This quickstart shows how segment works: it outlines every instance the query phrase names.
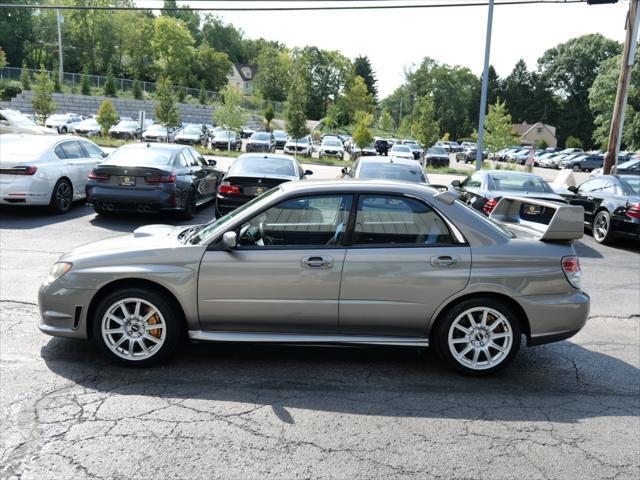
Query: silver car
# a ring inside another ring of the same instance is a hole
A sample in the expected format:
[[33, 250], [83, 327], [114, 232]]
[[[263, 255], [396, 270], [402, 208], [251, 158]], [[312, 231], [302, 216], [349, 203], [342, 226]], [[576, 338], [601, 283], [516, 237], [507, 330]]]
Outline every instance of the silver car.
[[51, 335], [93, 339], [109, 357], [126, 364], [148, 364], [168, 357], [185, 336], [195, 341], [386, 345], [424, 347], [432, 345], [447, 364], [467, 374], [489, 374], [507, 365], [516, 356], [523, 334], [531, 346], [569, 338], [584, 326], [589, 310], [589, 296], [580, 289], [580, 265], [570, 241], [582, 237], [583, 208], [536, 200], [546, 211], [547, 224], [522, 217], [524, 199], [503, 197], [489, 219], [457, 200], [457, 193], [408, 182], [346, 180], [284, 183], [210, 224], [187, 228], [162, 225], [143, 226], [130, 234], [81, 246], [60, 258], [39, 291], [40, 331]]

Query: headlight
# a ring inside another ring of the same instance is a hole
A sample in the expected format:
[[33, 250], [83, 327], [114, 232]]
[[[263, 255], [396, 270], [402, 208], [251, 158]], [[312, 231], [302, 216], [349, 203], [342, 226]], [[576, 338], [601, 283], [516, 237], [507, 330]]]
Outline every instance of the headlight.
[[51, 283], [58, 279], [68, 272], [72, 268], [72, 264], [68, 262], [58, 262], [53, 265], [49, 274], [47, 278], [47, 283]]

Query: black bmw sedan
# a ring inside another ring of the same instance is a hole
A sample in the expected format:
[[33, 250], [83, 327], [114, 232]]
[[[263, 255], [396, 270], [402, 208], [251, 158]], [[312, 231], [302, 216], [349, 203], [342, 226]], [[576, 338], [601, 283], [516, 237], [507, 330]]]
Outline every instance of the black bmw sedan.
[[254, 132], [248, 140], [245, 147], [247, 153], [252, 152], [256, 152], [275, 153], [276, 146], [275, 141], [273, 134], [266, 132]]
[[257, 196], [274, 187], [284, 182], [304, 179], [313, 172], [309, 170], [303, 170], [297, 160], [288, 156], [268, 154], [264, 155], [250, 154], [244, 154], [236, 159], [219, 185], [216, 200], [216, 217], [223, 215], [246, 203]]
[[624, 237], [634, 239], [640, 239], [640, 175], [602, 175], [587, 180], [578, 187], [570, 187], [569, 191], [562, 194], [572, 205], [582, 205], [585, 211], [584, 222], [586, 227], [592, 230], [593, 237], [596, 242], [604, 244], [612, 243], [616, 237]]
[[118, 149], [90, 173], [86, 188], [87, 203], [99, 214], [126, 211], [143, 213], [158, 212], [174, 212], [187, 219], [191, 218], [195, 215], [196, 207], [214, 199], [217, 188], [222, 172], [216, 169], [214, 160], [207, 161], [193, 148], [185, 146], [165, 144], [148, 144], [141, 143], [126, 145]]

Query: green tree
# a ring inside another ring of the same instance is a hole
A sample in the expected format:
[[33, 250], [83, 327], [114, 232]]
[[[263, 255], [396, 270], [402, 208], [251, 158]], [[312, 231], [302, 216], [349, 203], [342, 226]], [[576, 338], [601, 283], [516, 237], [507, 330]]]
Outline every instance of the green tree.
[[353, 66], [355, 75], [362, 77], [367, 87], [368, 92], [375, 103], [377, 95], [377, 81], [370, 60], [367, 56], [359, 56], [354, 59]]
[[433, 99], [428, 96], [422, 96], [417, 99], [414, 111], [414, 119], [411, 128], [412, 136], [416, 138], [424, 147], [428, 147], [434, 143], [438, 138], [440, 128], [435, 116]]
[[373, 107], [373, 98], [370, 94], [363, 78], [359, 76], [356, 76], [352, 84], [346, 92], [345, 91], [344, 100], [348, 121], [350, 124], [354, 119], [355, 112], [361, 111], [370, 112]]
[[[307, 105], [306, 89], [299, 65], [294, 65], [290, 79], [290, 85], [288, 97], [286, 104], [285, 117], [288, 132], [296, 141], [297, 148], [297, 139], [301, 138], [308, 134], [308, 130], [306, 122], [306, 111]], [[297, 153], [294, 155], [297, 157]]]
[[373, 136], [369, 128], [373, 120], [371, 113], [359, 111], [360, 112], [356, 112], [357, 122], [352, 135], [357, 147], [362, 149], [369, 145], [373, 142]]
[[85, 65], [83, 69], [83, 73], [81, 77], [80, 85], [81, 89], [81, 94], [84, 95], [90, 95], [91, 93], [91, 89], [88, 74], [88, 67]]
[[200, 45], [196, 51], [195, 63], [193, 65], [194, 70], [198, 77], [204, 81], [206, 89], [215, 91], [219, 91], [228, 83], [228, 75], [232, 70], [232, 64], [227, 54], [216, 50], [205, 42]]
[[108, 71], [107, 78], [104, 87], [104, 95], [108, 97], [117, 97], [117, 90], [114, 76], [111, 67], [110, 67]]
[[288, 72], [291, 66], [291, 61], [287, 51], [279, 51], [277, 47], [269, 46], [261, 50], [257, 58], [257, 73], [255, 79], [255, 84], [256, 92], [266, 100], [281, 102], [286, 101], [289, 79]]
[[132, 87], [132, 92], [134, 99], [140, 100], [143, 99], [143, 91], [139, 79], [136, 77], [133, 82]]
[[586, 147], [593, 145], [594, 119], [589, 106], [589, 92], [605, 60], [622, 52], [620, 43], [606, 38], [600, 34], [588, 34], [568, 41], [546, 51], [538, 61], [538, 65], [544, 80], [552, 87], [552, 91], [561, 98], [561, 102], [557, 125], [560, 138], [560, 143], [569, 136], [578, 137]]
[[176, 95], [177, 101], [182, 104], [185, 100], [186, 94], [184, 82], [181, 81], [179, 85], [177, 86], [176, 91]]
[[7, 57], [5, 52], [1, 47], [0, 50], [0, 69], [2, 69], [6, 67], [8, 62], [7, 61]]
[[543, 150], [550, 146], [549, 145], [547, 141], [544, 139], [542, 139], [537, 142], [536, 147], [537, 148]]
[[[238, 131], [245, 122], [245, 114], [241, 107], [243, 96], [242, 92], [234, 84], [228, 84], [221, 93], [223, 104], [213, 112], [214, 123], [221, 125], [232, 131]], [[230, 142], [229, 147], [230, 150]]]
[[579, 149], [583, 148], [583, 146], [582, 142], [579, 138], [572, 136], [567, 137], [567, 138], [565, 142], [565, 146], [568, 148], [579, 148]]
[[49, 77], [48, 73], [44, 70], [44, 66], [41, 66], [41, 70], [36, 74], [33, 89], [32, 106], [34, 113], [42, 116], [45, 122], [50, 114], [54, 112], [57, 107], [55, 103], [53, 102], [52, 93], [54, 87], [53, 83]]
[[271, 121], [274, 119], [275, 115], [274, 109], [272, 104], [268, 103], [263, 113], [264, 118], [267, 131], [271, 131]]
[[199, 102], [202, 106], [207, 104], [207, 94], [204, 81], [201, 81], [200, 87], [199, 98]]
[[393, 119], [391, 115], [388, 110], [383, 110], [378, 121], [378, 126], [383, 132], [388, 133], [393, 130]]
[[156, 105], [155, 110], [156, 120], [164, 126], [165, 128], [170, 129], [180, 126], [181, 120], [170, 78], [164, 77], [157, 82], [156, 91]]
[[28, 69], [27, 68], [26, 62], [22, 62], [22, 68], [20, 78], [20, 82], [23, 90], [30, 90], [31, 88], [31, 84], [30, 73]]
[[514, 133], [511, 115], [507, 111], [505, 102], [498, 99], [495, 104], [489, 106], [489, 110], [485, 118], [484, 129], [484, 145], [495, 154], [499, 150], [518, 142], [518, 138]]
[[190, 32], [181, 20], [166, 16], [156, 17], [154, 34], [152, 38], [152, 47], [155, 53], [157, 60], [156, 64], [158, 69], [163, 72], [163, 76], [167, 76], [176, 84], [187, 83], [191, 74], [194, 54], [194, 40]]
[[96, 120], [101, 128], [101, 132], [102, 136], [108, 137], [109, 129], [118, 122], [119, 117], [111, 101], [106, 98], [101, 104], [99, 108], [97, 113]]
[[244, 46], [243, 32], [235, 27], [231, 24], [225, 24], [221, 18], [214, 15], [208, 14], [204, 16], [202, 27], [202, 34], [203, 42], [205, 42], [217, 51], [226, 53], [232, 62], [240, 62], [244, 63], [248, 61], [243, 52]]
[[199, 13], [190, 9], [188, 4], [178, 7], [176, 0], [164, 0], [164, 8], [172, 10], [163, 11], [162, 15], [174, 18], [180, 20], [186, 27], [196, 41], [199, 41], [201, 36], [200, 29], [200, 18]]

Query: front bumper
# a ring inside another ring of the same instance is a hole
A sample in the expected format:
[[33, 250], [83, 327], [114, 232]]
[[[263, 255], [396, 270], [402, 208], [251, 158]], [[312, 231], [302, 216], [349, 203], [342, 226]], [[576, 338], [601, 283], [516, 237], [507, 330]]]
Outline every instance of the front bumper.
[[343, 157], [343, 152], [341, 151], [325, 150], [321, 150], [320, 152], [320, 156], [325, 156], [334, 157], [340, 159], [344, 158]]
[[565, 295], [542, 295], [518, 297], [517, 300], [524, 310], [529, 321], [531, 333], [528, 343], [529, 347], [566, 339], [574, 335], [584, 327], [590, 310], [590, 296], [581, 290], [574, 293]]
[[87, 315], [90, 303], [96, 291], [89, 289], [71, 289], [62, 287], [57, 281], [50, 284], [44, 284], [40, 287], [38, 295], [38, 303], [41, 317], [38, 327], [41, 332], [54, 336], [74, 338], [88, 338]]
[[259, 144], [247, 143], [245, 148], [246, 152], [263, 152], [267, 153], [271, 151], [271, 146], [268, 144]]

